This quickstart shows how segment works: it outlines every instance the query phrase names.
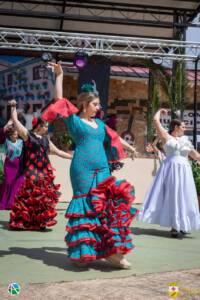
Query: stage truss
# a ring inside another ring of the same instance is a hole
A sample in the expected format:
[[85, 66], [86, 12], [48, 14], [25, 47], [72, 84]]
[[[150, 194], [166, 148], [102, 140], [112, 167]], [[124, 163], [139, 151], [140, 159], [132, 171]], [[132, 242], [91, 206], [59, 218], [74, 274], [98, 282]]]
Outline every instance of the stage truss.
[[84, 52], [90, 55], [102, 55], [108, 57], [123, 57], [142, 58], [146, 59], [158, 57], [168, 60], [183, 61], [191, 61], [197, 59], [200, 53], [200, 43], [196, 42], [190, 42], [174, 40], [153, 39], [145, 38], [122, 37], [88, 34], [83, 34], [47, 31], [6, 28], [0, 28], [0, 49], [4, 49], [16, 51], [19, 50], [61, 53], [71, 53]]

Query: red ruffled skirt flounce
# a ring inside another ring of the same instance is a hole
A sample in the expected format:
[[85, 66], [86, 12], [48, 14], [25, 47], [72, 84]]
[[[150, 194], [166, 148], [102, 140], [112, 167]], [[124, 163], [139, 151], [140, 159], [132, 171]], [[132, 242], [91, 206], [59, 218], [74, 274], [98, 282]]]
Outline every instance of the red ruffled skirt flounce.
[[49, 175], [35, 181], [31, 181], [29, 177], [26, 179], [24, 184], [18, 193], [16, 197], [14, 205], [10, 214], [10, 220], [9, 225], [11, 229], [34, 230], [41, 230], [47, 227], [55, 225], [57, 222], [55, 218], [57, 214], [55, 207], [58, 201], [60, 194], [59, 189], [60, 185], [55, 185], [53, 182], [54, 176], [51, 174], [47, 174]]
[[67, 210], [66, 215], [69, 220], [66, 229], [68, 233], [65, 238], [68, 248], [69, 258], [76, 261], [83, 261], [94, 260], [107, 257], [119, 251], [124, 254], [126, 254], [134, 248], [130, 234], [129, 227], [132, 221], [138, 213], [138, 210], [132, 207], [132, 204], [135, 198], [134, 193], [134, 188], [127, 181], [117, 180], [112, 175], [97, 185], [97, 187], [91, 189], [89, 195], [81, 195], [78, 197], [74, 197]]

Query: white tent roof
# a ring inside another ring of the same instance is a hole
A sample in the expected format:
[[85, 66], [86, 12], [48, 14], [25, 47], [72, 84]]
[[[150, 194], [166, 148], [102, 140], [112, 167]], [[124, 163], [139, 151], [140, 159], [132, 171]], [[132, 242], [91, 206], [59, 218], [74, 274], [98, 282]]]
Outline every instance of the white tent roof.
[[178, 28], [182, 29], [189, 24], [200, 9], [200, 2], [197, 0], [152, 0], [114, 0], [110, 1], [102, 0], [74, 1], [50, 0], [36, 0], [34, 1], [0, 1], [0, 14], [1, 26], [59, 31], [106, 34], [111, 35], [117, 35], [134, 36], [169, 39], [173, 38], [173, 32], [174, 24]]

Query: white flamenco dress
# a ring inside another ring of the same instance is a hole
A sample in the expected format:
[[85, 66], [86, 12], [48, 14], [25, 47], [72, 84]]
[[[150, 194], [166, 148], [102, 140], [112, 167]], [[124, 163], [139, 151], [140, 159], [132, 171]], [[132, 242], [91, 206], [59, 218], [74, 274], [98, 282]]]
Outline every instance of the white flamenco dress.
[[166, 158], [162, 163], [154, 179], [151, 187], [144, 201], [143, 207], [138, 217], [138, 219], [145, 222], [173, 228], [179, 231], [188, 231], [200, 229], [200, 217], [196, 189], [190, 164], [188, 160], [188, 153], [194, 148], [186, 136], [183, 136], [178, 138], [171, 137], [164, 146], [164, 150], [166, 154]]

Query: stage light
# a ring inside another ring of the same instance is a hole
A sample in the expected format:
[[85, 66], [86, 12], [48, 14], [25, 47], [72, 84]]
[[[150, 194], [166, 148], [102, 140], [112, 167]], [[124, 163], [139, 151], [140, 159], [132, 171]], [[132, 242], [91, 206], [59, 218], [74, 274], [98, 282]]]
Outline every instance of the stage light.
[[88, 58], [88, 55], [84, 52], [77, 52], [74, 57], [73, 62], [74, 65], [78, 68], [84, 68], [86, 66]]
[[154, 56], [152, 60], [153, 62], [153, 63], [157, 65], [161, 65], [163, 62], [163, 58], [161, 57], [155, 56], [155, 58]]
[[48, 52], [44, 52], [44, 54], [43, 52], [41, 58], [43, 62], [47, 63], [53, 60], [53, 58], [52, 54]]

